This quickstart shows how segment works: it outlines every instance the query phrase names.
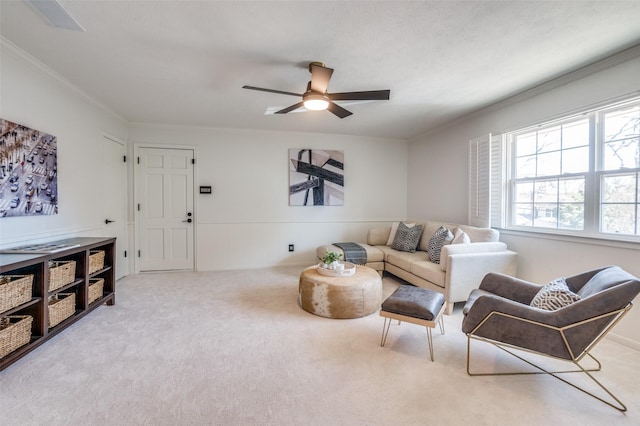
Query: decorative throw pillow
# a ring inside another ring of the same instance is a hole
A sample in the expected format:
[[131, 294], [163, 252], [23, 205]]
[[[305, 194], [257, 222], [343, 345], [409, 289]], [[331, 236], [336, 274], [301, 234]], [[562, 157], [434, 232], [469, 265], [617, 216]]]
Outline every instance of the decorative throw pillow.
[[391, 247], [396, 250], [408, 252], [415, 252], [422, 232], [422, 225], [415, 225], [410, 227], [401, 222], [399, 224]]
[[545, 310], [554, 311], [580, 300], [580, 296], [570, 290], [564, 278], [558, 278], [542, 287], [534, 297], [530, 305], [537, 308]]
[[454, 237], [452, 233], [446, 227], [442, 226], [438, 228], [430, 238], [428, 245], [428, 253], [430, 261], [439, 265], [440, 261], [440, 255], [442, 247], [445, 243], [452, 241]]
[[[397, 229], [400, 223], [404, 222], [393, 222], [392, 225], [390, 233], [386, 244], [387, 246], [391, 246], [394, 242]], [[405, 225], [410, 228], [414, 226], [416, 224], [414, 223], [404, 223]]]
[[456, 229], [454, 237], [451, 243], [452, 244], [467, 244], [471, 242], [469, 236], [463, 231], [459, 228], [457, 229]]

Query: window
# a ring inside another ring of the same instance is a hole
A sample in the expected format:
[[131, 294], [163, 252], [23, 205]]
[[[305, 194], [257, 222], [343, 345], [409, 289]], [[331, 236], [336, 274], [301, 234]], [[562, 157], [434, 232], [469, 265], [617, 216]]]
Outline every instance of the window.
[[505, 194], [509, 208], [506, 221], [507, 227], [518, 229], [544, 229], [551, 231], [585, 234], [613, 234], [640, 237], [640, 98], [624, 104], [613, 105], [586, 112], [510, 133], [506, 138], [509, 155], [507, 182]]

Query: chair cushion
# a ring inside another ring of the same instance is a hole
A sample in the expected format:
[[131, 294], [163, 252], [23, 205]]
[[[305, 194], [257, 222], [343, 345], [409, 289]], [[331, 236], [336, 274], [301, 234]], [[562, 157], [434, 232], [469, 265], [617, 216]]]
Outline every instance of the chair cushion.
[[581, 298], [578, 294], [572, 292], [569, 288], [564, 278], [557, 278], [544, 286], [540, 289], [531, 302], [531, 306], [537, 308], [545, 310], [554, 311], [569, 305], [577, 301]]
[[627, 281], [636, 279], [636, 278], [620, 268], [616, 266], [612, 266], [597, 273], [578, 290], [577, 294], [584, 298], [588, 297], [594, 294]]
[[382, 304], [382, 310], [388, 312], [404, 315], [409, 317], [422, 319], [430, 321], [434, 319], [440, 310], [444, 302], [444, 296], [440, 293], [427, 289], [416, 287], [409, 285], [400, 285]]

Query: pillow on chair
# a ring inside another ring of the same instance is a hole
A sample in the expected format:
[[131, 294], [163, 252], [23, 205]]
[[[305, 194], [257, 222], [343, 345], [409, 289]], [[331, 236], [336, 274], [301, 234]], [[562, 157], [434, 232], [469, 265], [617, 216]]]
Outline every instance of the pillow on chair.
[[581, 299], [580, 296], [570, 290], [564, 278], [557, 278], [541, 288], [531, 301], [530, 306], [545, 310], [554, 311], [571, 304]]

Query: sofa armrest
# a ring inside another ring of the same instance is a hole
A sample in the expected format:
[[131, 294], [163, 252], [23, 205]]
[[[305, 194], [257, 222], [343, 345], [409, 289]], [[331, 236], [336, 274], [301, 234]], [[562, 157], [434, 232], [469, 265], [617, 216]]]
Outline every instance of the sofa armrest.
[[455, 302], [465, 301], [472, 290], [477, 289], [486, 275], [492, 272], [498, 272], [507, 275], [515, 275], [517, 268], [517, 253], [507, 250], [497, 252], [466, 253], [462, 254], [449, 255], [440, 261], [446, 262], [445, 291], [446, 301]]
[[500, 242], [478, 242], [480, 243], [456, 244], [451, 244], [443, 245], [440, 258], [441, 260], [440, 266], [443, 271], [446, 271], [448, 267], [447, 262], [441, 261], [451, 255], [471, 254], [480, 253], [485, 253], [502, 252], [507, 251], [507, 244]]

